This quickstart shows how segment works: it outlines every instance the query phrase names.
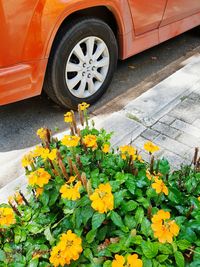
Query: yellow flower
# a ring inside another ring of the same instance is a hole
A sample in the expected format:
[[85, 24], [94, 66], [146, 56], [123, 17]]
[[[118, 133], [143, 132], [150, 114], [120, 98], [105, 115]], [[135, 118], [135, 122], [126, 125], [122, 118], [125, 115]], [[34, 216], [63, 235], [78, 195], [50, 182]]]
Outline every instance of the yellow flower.
[[105, 213], [109, 211], [109, 210], [113, 210], [114, 206], [114, 198], [112, 193], [112, 189], [109, 183], [105, 183], [107, 184], [100, 184], [98, 188], [96, 188], [94, 192], [90, 197], [91, 202], [92, 200], [92, 205], [91, 205], [93, 209], [98, 211], [100, 213]]
[[198, 198], [198, 201], [200, 201], [200, 195]]
[[152, 175], [149, 170], [146, 170], [146, 176], [149, 180], [153, 180], [158, 179], [163, 176], [162, 175], [162, 174], [159, 173], [155, 174], [155, 171]]
[[44, 160], [50, 159], [51, 160], [55, 160], [57, 156], [57, 149], [53, 149], [51, 152], [48, 148], [44, 148], [40, 146], [36, 146], [35, 151], [34, 149], [33, 153], [35, 157], [39, 157], [39, 156]]
[[152, 180], [153, 176], [148, 169], [147, 171], [146, 169], [146, 178], [147, 176], [148, 180]]
[[96, 149], [98, 145], [97, 144], [97, 137], [94, 135], [88, 134], [90, 135], [86, 135], [83, 140], [83, 141], [86, 146], [86, 147], [90, 147], [91, 148]]
[[149, 141], [147, 141], [144, 145], [144, 149], [148, 152], [152, 154], [153, 153], [160, 150], [159, 146], [157, 146], [153, 143]]
[[9, 196], [8, 198], [8, 202], [13, 203], [15, 201], [14, 196]]
[[129, 157], [130, 156], [134, 157], [136, 152], [136, 149], [133, 147], [129, 145], [124, 145], [126, 146], [122, 146], [119, 148], [121, 152], [121, 155], [122, 159], [126, 159], [128, 154]]
[[69, 135], [65, 135], [63, 139], [61, 141], [63, 145], [70, 147], [76, 147], [78, 144], [80, 140], [80, 137], [76, 136]]
[[85, 110], [88, 108], [89, 108], [90, 104], [88, 104], [84, 102], [80, 104], [79, 105], [80, 110], [84, 111]]
[[15, 199], [16, 201], [19, 205], [23, 204], [23, 199], [19, 192], [18, 191], [15, 195]]
[[154, 237], [157, 238], [158, 238], [159, 242], [164, 243], [169, 242], [167, 243], [172, 243], [173, 239], [173, 237], [178, 235], [179, 231], [179, 226], [173, 221], [169, 220], [170, 218], [170, 213], [163, 210], [159, 210], [152, 218], [152, 223], [151, 227], [154, 232]]
[[66, 184], [61, 187], [60, 190], [61, 195], [62, 193], [61, 197], [63, 198], [67, 198], [66, 199], [75, 201], [76, 200], [80, 198], [80, 194], [79, 190], [81, 186], [81, 182], [79, 181], [78, 181], [75, 186], [70, 186]]
[[142, 267], [143, 265], [143, 263], [141, 259], [138, 259], [138, 255], [137, 254], [129, 255], [127, 257], [127, 262], [125, 265], [125, 257], [124, 257], [120, 255], [116, 254], [115, 256], [115, 260], [113, 260], [112, 265], [112, 267]]
[[134, 255], [128, 255], [127, 260], [128, 265], [126, 266], [133, 267], [142, 267], [143, 265], [143, 263], [141, 259], [138, 259], [138, 255], [136, 254], [132, 254]]
[[30, 164], [34, 162], [33, 157], [34, 159], [34, 155], [33, 152], [29, 152], [28, 154], [24, 155], [24, 158], [23, 156], [21, 163], [22, 161], [22, 165], [24, 168], [29, 166]]
[[62, 234], [59, 242], [52, 250], [50, 254], [50, 263], [55, 267], [62, 265], [60, 266], [70, 265], [71, 261], [74, 260], [78, 260], [79, 257], [83, 250], [82, 247], [82, 241], [80, 237], [79, 237], [70, 230], [68, 230], [67, 233]]
[[68, 181], [66, 182], [69, 183], [73, 183], [75, 181], [76, 177], [77, 176], [70, 176]]
[[112, 267], [124, 267], [125, 259], [123, 256], [116, 254], [115, 256], [115, 260], [112, 261]]
[[48, 148], [44, 148], [40, 146], [36, 146], [36, 147], [33, 152], [34, 156], [34, 157], [38, 157], [41, 156], [45, 161], [48, 157], [49, 153], [49, 149]]
[[57, 157], [57, 149], [53, 149], [50, 153], [49, 151], [48, 157], [51, 161], [55, 160]]
[[36, 195], [37, 199], [43, 192], [45, 190], [41, 187], [37, 187], [36, 190]]
[[155, 177], [155, 181], [152, 185], [152, 188], [156, 190], [156, 193], [160, 194], [161, 193], [165, 193], [163, 194], [168, 195], [168, 189], [167, 187], [161, 179], [158, 178], [160, 177]]
[[3, 226], [9, 226], [15, 223], [16, 222], [14, 213], [12, 209], [13, 208], [5, 207], [0, 207], [0, 227]]
[[73, 119], [72, 114], [71, 112], [68, 112], [64, 114], [64, 121], [67, 123], [72, 123]]
[[40, 138], [41, 140], [45, 140], [47, 135], [47, 129], [43, 128], [41, 128], [37, 130], [37, 134]]
[[28, 175], [29, 183], [29, 184], [33, 186], [38, 185], [36, 186], [43, 187], [46, 183], [47, 185], [51, 177], [51, 175], [46, 171], [42, 168], [39, 168], [39, 169], [33, 172], [32, 172]]
[[110, 145], [108, 144], [104, 144], [102, 148], [102, 150], [104, 153], [108, 153], [110, 150]]
[[144, 160], [143, 160], [141, 155], [137, 155], [136, 159], [140, 162], [143, 163], [144, 163]]

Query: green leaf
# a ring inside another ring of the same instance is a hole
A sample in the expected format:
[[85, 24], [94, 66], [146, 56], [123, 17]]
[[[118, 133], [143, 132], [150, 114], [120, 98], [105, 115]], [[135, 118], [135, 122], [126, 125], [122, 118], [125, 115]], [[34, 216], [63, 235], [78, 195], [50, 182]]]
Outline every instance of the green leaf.
[[91, 181], [92, 187], [97, 188], [100, 183], [99, 174], [99, 169], [95, 169], [91, 172], [90, 177], [91, 175]]
[[108, 260], [104, 262], [103, 267], [111, 267], [112, 265], [112, 261], [110, 260]]
[[136, 185], [136, 181], [135, 183], [134, 177], [132, 178], [128, 178], [130, 179], [126, 180], [125, 184], [127, 189], [134, 195], [135, 195]]
[[151, 229], [151, 225], [150, 221], [146, 218], [145, 217], [142, 221], [141, 226], [141, 230], [143, 234], [147, 237], [151, 234], [152, 230]]
[[37, 234], [43, 231], [43, 227], [42, 229], [41, 225], [34, 223], [30, 223], [32, 224], [29, 224], [27, 228], [29, 232], [31, 232], [33, 234]]
[[28, 267], [37, 267], [39, 262], [39, 259], [37, 258], [35, 259], [33, 259], [29, 262]]
[[149, 241], [143, 241], [141, 245], [142, 249], [143, 252], [146, 258], [151, 259], [155, 257], [158, 253], [158, 243], [154, 243]]
[[55, 190], [52, 190], [50, 196], [49, 202], [49, 206], [50, 206], [54, 205], [58, 198], [60, 194], [58, 190], [57, 192], [56, 188]]
[[80, 208], [76, 208], [73, 214], [73, 218], [74, 228], [79, 229], [82, 223], [82, 216], [81, 209]]
[[131, 230], [135, 228], [136, 226], [136, 222], [133, 216], [129, 215], [125, 215], [124, 220], [126, 226]]
[[149, 188], [146, 192], [147, 196], [150, 198], [154, 198], [158, 196], [156, 192], [153, 188]]
[[85, 249], [84, 250], [83, 255], [92, 262], [93, 260], [93, 255], [91, 249], [87, 248]]
[[6, 259], [6, 255], [4, 251], [2, 250], [0, 250], [0, 261], [4, 262]]
[[167, 260], [169, 256], [167, 255], [158, 255], [156, 259], [161, 263]]
[[195, 248], [194, 257], [193, 255], [193, 260], [196, 261], [196, 260], [200, 261], [200, 247], [196, 247], [198, 248]]
[[115, 178], [118, 182], [119, 180], [121, 185], [123, 183], [126, 181], [127, 177], [126, 175], [125, 177], [125, 174], [121, 172], [117, 172], [115, 176]]
[[137, 224], [141, 224], [142, 221], [144, 217], [144, 211], [142, 207], [138, 207], [135, 214], [135, 219], [137, 223]]
[[127, 202], [123, 202], [121, 206], [121, 208], [124, 212], [128, 212], [133, 210], [137, 208], [138, 204], [138, 203], [133, 200], [131, 200]]
[[108, 226], [106, 224], [105, 226], [100, 228], [98, 231], [97, 235], [97, 239], [100, 241], [104, 241], [104, 239], [105, 239], [107, 234], [109, 230]]
[[105, 214], [102, 214], [97, 212], [95, 213], [94, 214], [92, 218], [92, 229], [95, 230], [100, 227], [103, 222], [105, 219]]
[[142, 257], [143, 267], [152, 267], [152, 261], [151, 260], [146, 258], [147, 257], [142, 256], [144, 257]]
[[183, 202], [184, 201], [183, 197], [181, 193], [178, 189], [170, 187], [168, 198], [168, 199], [174, 203], [178, 204]]
[[93, 216], [94, 211], [90, 206], [86, 206], [82, 208], [81, 211], [82, 220], [84, 225], [86, 225], [86, 224], [91, 217]]
[[179, 249], [181, 250], [185, 250], [192, 245], [191, 244], [189, 241], [188, 241], [184, 239], [185, 240], [178, 240], [176, 243]]
[[122, 219], [118, 213], [114, 211], [112, 211], [111, 214], [111, 219], [115, 225], [120, 227], [121, 228], [125, 227], [124, 226]]
[[192, 229], [188, 228], [186, 228], [184, 227], [181, 232], [179, 236], [180, 239], [185, 239], [192, 243], [196, 241], [197, 239], [197, 237], [195, 233]]
[[16, 227], [15, 229], [14, 227], [14, 235], [15, 233], [14, 240], [15, 244], [18, 244], [20, 242], [21, 238], [21, 231], [20, 227]]
[[44, 207], [48, 205], [49, 201], [49, 193], [44, 191], [40, 197], [40, 200], [44, 206]]
[[164, 175], [168, 174], [170, 170], [170, 166], [168, 161], [167, 160], [163, 158], [163, 160], [162, 158], [159, 162], [159, 169], [160, 173], [162, 173]]
[[163, 244], [159, 243], [159, 247], [158, 247], [160, 252], [164, 254], [170, 255], [168, 254], [173, 254], [173, 250], [171, 245], [169, 244]]
[[54, 241], [55, 243], [55, 238], [53, 237], [49, 226], [45, 229], [44, 234], [45, 236], [48, 241], [49, 241], [50, 245], [53, 245]]
[[119, 243], [113, 243], [115, 244], [110, 244], [107, 248], [108, 250], [114, 253], [118, 253], [121, 249], [122, 245]]
[[184, 267], [185, 265], [185, 261], [182, 253], [178, 251], [177, 250], [174, 254], [175, 259], [177, 266], [178, 267]]
[[121, 190], [119, 191], [114, 193], [114, 207], [116, 208], [120, 206], [123, 200], [125, 192], [127, 191], [125, 190]]
[[97, 150], [96, 153], [96, 158], [99, 162], [102, 158], [102, 156], [103, 154], [101, 150]]
[[92, 243], [96, 235], [96, 230], [93, 229], [89, 231], [86, 236], [86, 239], [88, 243]]

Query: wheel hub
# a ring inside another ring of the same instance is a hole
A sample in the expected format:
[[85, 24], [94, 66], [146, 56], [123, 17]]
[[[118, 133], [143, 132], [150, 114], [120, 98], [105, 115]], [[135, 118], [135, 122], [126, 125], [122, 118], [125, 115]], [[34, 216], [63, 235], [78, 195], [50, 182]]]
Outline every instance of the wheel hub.
[[80, 41], [73, 49], [67, 61], [66, 68], [66, 83], [71, 93], [75, 96], [81, 98], [85, 98], [90, 96], [97, 92], [100, 88], [105, 80], [108, 72], [110, 60], [109, 53], [108, 49], [105, 43], [102, 39], [92, 36], [90, 36]]

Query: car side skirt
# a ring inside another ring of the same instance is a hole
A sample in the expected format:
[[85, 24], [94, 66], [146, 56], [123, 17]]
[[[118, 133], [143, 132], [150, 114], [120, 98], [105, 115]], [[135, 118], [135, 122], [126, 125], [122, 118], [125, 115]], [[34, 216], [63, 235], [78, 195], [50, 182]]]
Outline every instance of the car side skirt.
[[47, 63], [47, 59], [43, 59], [45, 60], [40, 60], [32, 62], [19, 64], [14, 66], [4, 68], [0, 68], [0, 105], [2, 105], [14, 102], [21, 100], [41, 94]]

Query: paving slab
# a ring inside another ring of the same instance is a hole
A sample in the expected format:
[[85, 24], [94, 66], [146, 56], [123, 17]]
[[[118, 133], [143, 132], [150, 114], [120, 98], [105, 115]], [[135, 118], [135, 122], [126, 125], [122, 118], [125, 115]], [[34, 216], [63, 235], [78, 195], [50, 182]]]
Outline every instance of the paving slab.
[[147, 126], [151, 126], [158, 120], [171, 110], [174, 107], [182, 101], [183, 97], [187, 96], [199, 88], [200, 77], [199, 73], [200, 67], [200, 57], [198, 54], [190, 63], [179, 70], [166, 79], [143, 94], [134, 100], [124, 107], [124, 109], [128, 116], [134, 117], [143, 124]]

